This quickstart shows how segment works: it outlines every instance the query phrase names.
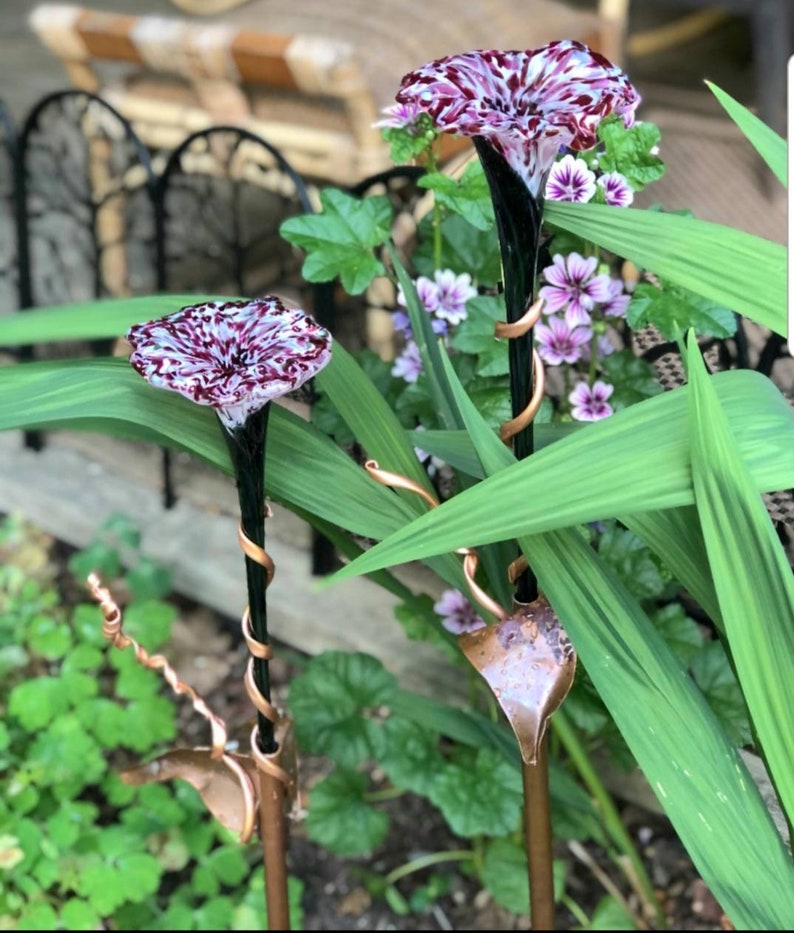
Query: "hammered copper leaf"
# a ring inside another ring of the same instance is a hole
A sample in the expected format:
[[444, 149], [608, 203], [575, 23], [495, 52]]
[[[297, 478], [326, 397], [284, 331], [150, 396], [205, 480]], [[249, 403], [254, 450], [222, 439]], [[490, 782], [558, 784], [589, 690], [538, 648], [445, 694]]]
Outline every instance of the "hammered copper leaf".
[[253, 760], [247, 756], [226, 753], [221, 759], [212, 758], [210, 748], [181, 748], [171, 750], [148, 762], [123, 770], [120, 775], [123, 781], [131, 786], [178, 779], [184, 780], [196, 789], [210, 812], [225, 827], [237, 833], [242, 841], [247, 841], [253, 833], [257, 796], [257, 771]]
[[556, 615], [546, 599], [540, 597], [530, 604], [521, 607], [511, 616], [497, 623], [460, 636], [458, 642], [466, 657], [487, 682], [507, 717], [519, 743], [523, 760], [528, 764], [536, 764], [539, 747], [551, 715], [563, 702], [573, 682], [576, 664], [575, 652]]

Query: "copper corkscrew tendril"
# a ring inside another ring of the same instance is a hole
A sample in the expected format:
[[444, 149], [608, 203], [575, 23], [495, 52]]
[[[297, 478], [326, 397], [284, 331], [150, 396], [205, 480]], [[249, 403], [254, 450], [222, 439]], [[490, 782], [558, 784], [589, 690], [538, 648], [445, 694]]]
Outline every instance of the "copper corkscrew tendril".
[[[251, 656], [246, 667], [244, 682], [247, 693], [253, 705], [262, 716], [277, 726], [281, 718], [277, 708], [263, 695], [256, 682], [254, 672], [255, 659], [270, 661], [273, 656], [272, 647], [256, 638], [252, 628], [249, 605], [243, 611], [241, 622], [242, 633], [248, 650]], [[264, 753], [259, 746], [258, 726], [254, 725], [250, 741], [252, 757], [260, 770], [269, 774], [284, 784], [290, 790], [293, 782], [289, 774], [277, 762], [280, 754], [278, 750], [272, 753]], [[267, 587], [272, 581], [275, 574], [274, 562], [264, 549], [247, 537], [240, 523], [238, 527], [238, 543], [248, 558], [264, 567], [267, 574]]]
[[[506, 618], [508, 614], [500, 604], [493, 599], [474, 581], [479, 563], [478, 555], [473, 548], [457, 548], [455, 553], [464, 556], [463, 572], [472, 595], [481, 606], [501, 620]], [[418, 483], [405, 476], [381, 469], [377, 461], [370, 459], [363, 465], [372, 478], [384, 485], [414, 492], [422, 497], [433, 509], [439, 505], [438, 500]]]
[[110, 594], [107, 588], [102, 587], [98, 576], [94, 572], [88, 576], [88, 584], [93, 596], [99, 604], [103, 614], [104, 620], [102, 631], [104, 638], [120, 651], [132, 646], [136, 661], [145, 668], [159, 671], [176, 695], [185, 695], [191, 700], [194, 710], [209, 723], [212, 735], [211, 757], [215, 760], [220, 760], [224, 757], [228, 736], [226, 725], [222, 719], [213, 713], [203, 698], [189, 685], [180, 680], [176, 671], [164, 656], [159, 654], [152, 655], [134, 639], [123, 632], [121, 610]]
[[[508, 445], [512, 438], [526, 428], [535, 418], [542, 402], [545, 389], [545, 369], [537, 351], [533, 349], [533, 393], [527, 405], [521, 413], [511, 420], [503, 424], [500, 429], [500, 439]], [[545, 301], [540, 297], [533, 303], [519, 320], [512, 323], [496, 322], [494, 329], [494, 337], [501, 338], [514, 339], [527, 333], [538, 321]]]

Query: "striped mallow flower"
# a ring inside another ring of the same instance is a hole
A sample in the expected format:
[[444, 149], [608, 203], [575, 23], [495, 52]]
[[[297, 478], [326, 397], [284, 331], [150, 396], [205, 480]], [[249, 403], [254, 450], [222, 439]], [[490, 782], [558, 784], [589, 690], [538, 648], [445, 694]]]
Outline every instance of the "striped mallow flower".
[[630, 127], [640, 98], [623, 71], [579, 41], [559, 40], [533, 50], [478, 50], [437, 59], [405, 75], [396, 97], [399, 104], [413, 105], [430, 116], [437, 131], [485, 139], [521, 178], [534, 198], [542, 197], [548, 174], [561, 147], [577, 151], [595, 146], [597, 125], [606, 117], [615, 113]]
[[551, 266], [547, 266], [542, 272], [542, 276], [548, 284], [541, 287], [538, 296], [544, 300], [544, 312], [551, 314], [564, 309], [566, 323], [571, 327], [591, 325], [590, 313], [597, 303], [607, 302], [613, 297], [610, 284], [610, 276], [606, 274], [597, 274], [598, 260], [595, 256], [585, 258], [578, 253], [572, 252], [567, 255], [555, 254]]
[[614, 390], [614, 386], [601, 380], [596, 380], [592, 387], [585, 381], [579, 382], [568, 396], [568, 400], [571, 405], [571, 414], [574, 419], [580, 421], [598, 421], [613, 414], [613, 407], [607, 403]]
[[566, 154], [562, 159], [554, 163], [549, 174], [545, 190], [545, 198], [549, 200], [585, 203], [591, 200], [596, 191], [596, 177], [594, 172], [590, 170], [585, 161], [570, 154]]
[[268, 296], [249, 300], [211, 302], [185, 307], [165, 317], [135, 325], [128, 331], [127, 338], [133, 349], [129, 362], [151, 385], [175, 391], [197, 403], [214, 408], [223, 426], [230, 432], [243, 427], [249, 417], [262, 409], [268, 402], [298, 388], [310, 379], [330, 361], [332, 340], [330, 333], [302, 310], [285, 306], [278, 297]]
[[552, 314], [547, 320], [546, 324], [540, 323], [536, 324], [535, 331], [540, 356], [548, 365], [557, 366], [563, 363], [572, 364], [578, 362], [582, 357], [583, 351], [592, 337], [592, 329], [585, 326], [572, 327], [562, 318]]
[[629, 207], [634, 200], [634, 190], [624, 175], [616, 170], [601, 175], [597, 180], [597, 185], [602, 189], [605, 202], [607, 205], [619, 207]]
[[446, 589], [432, 607], [435, 613], [440, 616], [442, 626], [456, 636], [479, 629], [485, 626], [485, 622], [477, 613], [469, 599], [459, 589]]

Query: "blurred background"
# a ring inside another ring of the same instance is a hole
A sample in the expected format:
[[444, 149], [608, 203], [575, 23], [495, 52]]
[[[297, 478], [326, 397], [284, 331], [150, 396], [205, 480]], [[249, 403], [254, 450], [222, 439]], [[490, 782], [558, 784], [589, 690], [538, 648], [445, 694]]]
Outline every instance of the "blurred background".
[[[734, 0], [714, 4], [696, 0], [568, 0], [564, 3], [547, 0], [479, 0], [471, 2], [400, 0], [371, 5], [349, 0], [328, 3], [300, 0], [276, 3], [266, 0], [96, 0], [84, 3], [89, 9], [141, 16], [152, 14], [191, 21], [323, 36], [330, 31], [351, 43], [381, 105], [404, 71], [427, 60], [424, 54], [449, 53], [502, 42], [502, 47], [526, 48], [565, 34], [553, 32], [574, 22], [579, 33], [592, 37], [594, 23], [603, 49], [618, 58], [644, 97], [640, 118], [658, 123], [662, 132], [661, 156], [667, 164], [667, 175], [640, 196], [639, 205], [656, 201], [671, 209], [690, 207], [698, 217], [727, 223], [781, 242], [786, 236], [785, 199], [703, 83], [710, 79], [783, 130], [785, 123], [784, 75], [771, 59], [785, 59], [792, 46], [792, 21], [787, 0]], [[18, 120], [42, 94], [70, 85], [64, 66], [42, 43], [29, 25], [30, 12], [38, 5], [28, 0], [4, 0], [0, 6], [0, 97]]]

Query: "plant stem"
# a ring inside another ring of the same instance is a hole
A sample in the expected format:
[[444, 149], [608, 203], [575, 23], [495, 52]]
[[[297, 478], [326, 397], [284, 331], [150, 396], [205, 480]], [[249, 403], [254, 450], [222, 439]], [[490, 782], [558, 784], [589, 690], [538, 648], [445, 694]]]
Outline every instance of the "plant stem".
[[577, 902], [573, 900], [570, 896], [564, 895], [561, 899], [563, 904], [571, 913], [584, 929], [589, 929], [591, 924], [590, 918], [587, 915]]
[[387, 801], [398, 798], [407, 792], [403, 789], [391, 786], [377, 791], [372, 791], [368, 792], [363, 795], [363, 800], [368, 803], [375, 803]]
[[387, 883], [392, 884], [411, 874], [422, 870], [433, 865], [449, 862], [473, 860], [475, 856], [472, 850], [451, 850], [449, 851], [432, 853], [417, 858], [395, 869], [387, 875], [385, 879]]
[[625, 828], [612, 798], [600, 778], [568, 717], [562, 709], [556, 712], [551, 720], [552, 727], [589, 791], [597, 803], [607, 833], [623, 854], [631, 867], [631, 871], [623, 871], [642, 900], [649, 917], [658, 929], [666, 929], [666, 920], [645, 867], [630, 836]]

